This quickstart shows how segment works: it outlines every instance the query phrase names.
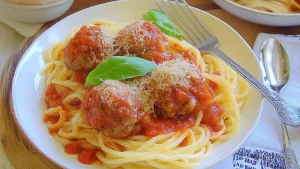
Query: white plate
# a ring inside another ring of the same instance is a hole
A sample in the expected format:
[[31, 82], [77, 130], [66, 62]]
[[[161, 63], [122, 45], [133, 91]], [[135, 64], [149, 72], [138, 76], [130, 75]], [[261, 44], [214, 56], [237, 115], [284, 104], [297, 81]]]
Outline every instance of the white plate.
[[[63, 147], [51, 136], [42, 120], [42, 114], [46, 107], [44, 100], [45, 84], [43, 78], [39, 73], [44, 64], [43, 58], [43, 54], [48, 47], [56, 42], [63, 41], [70, 33], [72, 29], [87, 23], [96, 18], [102, 18], [117, 21], [129, 21], [138, 19], [150, 9], [157, 8], [155, 2], [151, 0], [131, 0], [127, 1], [119, 1], [103, 4], [90, 8], [84, 10], [74, 14], [64, 19], [50, 28], [39, 37], [29, 48], [23, 56], [16, 70], [13, 81], [12, 96], [16, 119], [20, 126], [31, 141], [43, 154], [51, 160], [64, 168], [77, 169], [93, 169], [98, 166], [92, 165], [87, 166], [78, 162], [75, 155], [67, 155], [64, 151]], [[196, 14], [220, 40], [220, 48], [231, 57], [259, 79], [261, 79], [259, 66], [252, 50], [237, 32], [220, 20], [207, 13], [194, 8], [193, 10]], [[203, 159], [201, 168], [206, 168], [220, 161], [237, 149], [248, 137], [255, 127], [260, 115], [262, 100], [262, 96], [255, 89], [251, 87], [249, 96], [241, 113], [241, 126], [237, 133], [229, 140], [215, 148], [207, 158]]]
[[281, 26], [279, 27], [288, 26], [293, 26], [300, 25], [300, 13], [292, 13], [294, 14], [288, 13], [275, 13], [267, 12], [246, 7], [236, 3], [231, 0], [213, 0], [215, 3], [228, 12], [242, 19], [255, 23], [264, 25], [275, 26]]

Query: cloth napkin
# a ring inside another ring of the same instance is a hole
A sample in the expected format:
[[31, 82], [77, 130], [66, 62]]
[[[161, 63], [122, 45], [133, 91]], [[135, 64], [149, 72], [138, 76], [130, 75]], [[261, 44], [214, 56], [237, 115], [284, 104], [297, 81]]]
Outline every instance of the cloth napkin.
[[[214, 169], [281, 169], [285, 169], [284, 161], [282, 151], [283, 153], [283, 140], [280, 122], [277, 116], [274, 107], [265, 99], [262, 111], [261, 117], [254, 131], [240, 149], [223, 161], [211, 168]], [[255, 42], [253, 49], [258, 58], [260, 51], [260, 47], [264, 40], [271, 37], [275, 38], [281, 42], [287, 51], [291, 65], [291, 75], [288, 84], [281, 90], [280, 95], [288, 101], [292, 105], [300, 107], [300, 42], [300, 35], [295, 35], [291, 36], [287, 35], [270, 34], [260, 33]], [[299, 164], [300, 164], [300, 127], [296, 128], [288, 127], [288, 130], [292, 145], [294, 151]]]
[[[37, 33], [39, 30], [43, 25], [42, 23], [37, 24], [21, 22], [13, 20], [6, 16], [1, 13], [0, 14], [0, 22], [2, 22], [9, 26], [13, 29], [17, 31], [20, 34], [25, 37], [25, 38], [30, 37]], [[1, 35], [1, 31], [0, 33]]]

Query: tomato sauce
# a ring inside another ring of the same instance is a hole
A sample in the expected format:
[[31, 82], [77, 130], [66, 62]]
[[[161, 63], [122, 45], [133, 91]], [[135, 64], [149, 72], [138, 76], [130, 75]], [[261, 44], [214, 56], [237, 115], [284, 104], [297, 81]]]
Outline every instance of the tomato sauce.
[[[189, 89], [184, 87], [181, 87], [177, 89], [172, 90], [173, 94], [171, 96], [176, 103], [175, 105], [179, 106], [183, 103], [186, 103], [190, 101], [190, 95], [191, 93], [196, 96], [197, 100], [196, 107], [194, 112], [184, 116], [175, 116], [171, 118], [160, 117], [158, 118], [153, 115], [147, 116], [143, 118], [140, 122], [142, 129], [142, 134], [143, 134], [149, 137], [153, 137], [162, 134], [164, 134], [176, 131], [184, 131], [189, 128], [192, 128], [195, 124], [197, 117], [197, 112], [203, 111], [204, 116], [201, 122], [202, 123], [210, 127], [213, 132], [216, 132], [222, 129], [223, 126], [220, 123], [222, 119], [224, 111], [220, 103], [215, 103], [208, 105], [212, 98], [214, 94], [212, 92], [215, 90], [210, 90], [204, 82], [200, 81], [195, 81], [195, 86]], [[182, 143], [183, 146], [188, 143]], [[188, 91], [192, 91], [189, 94]]]
[[56, 88], [55, 84], [50, 84], [47, 89], [45, 95], [46, 98], [45, 98], [48, 108], [51, 107], [55, 107], [60, 105], [62, 101], [62, 97], [61, 96], [56, 89]]
[[[129, 91], [126, 90], [127, 94], [121, 93], [124, 91], [117, 91], [112, 95], [109, 96], [113, 98], [113, 104], [110, 100], [102, 99], [100, 95], [102, 91], [96, 90], [91, 88], [86, 90], [86, 92], [84, 96], [84, 100], [82, 105], [83, 111], [83, 115], [88, 124], [89, 124], [94, 128], [98, 130], [103, 130], [104, 126], [110, 127], [114, 127], [120, 125], [117, 123], [123, 123], [122, 120], [125, 119], [132, 119], [137, 118], [138, 121], [141, 118], [143, 110], [143, 104], [139, 101], [134, 101], [134, 106], [130, 105], [129, 100], [128, 102], [128, 97], [135, 99], [132, 95], [129, 95]], [[131, 113], [133, 108], [137, 112], [136, 116]]]
[[206, 84], [200, 79], [192, 79], [194, 86], [189, 89], [194, 96], [196, 97], [197, 101], [196, 109], [193, 111], [198, 112], [202, 110], [208, 105], [212, 98], [213, 98], [214, 94], [212, 91], [210, 91]]
[[60, 117], [60, 115], [58, 114], [54, 114], [52, 115], [48, 115], [44, 116], [44, 122], [48, 122], [49, 121], [53, 124], [57, 123], [59, 121]]
[[97, 56], [100, 54], [99, 47], [100, 46], [102, 46], [102, 41], [100, 37], [100, 30], [101, 30], [100, 26], [96, 25], [94, 26], [85, 26], [81, 27], [80, 31], [77, 32], [74, 37], [69, 41], [68, 45], [65, 50], [65, 56], [67, 56], [71, 63], [72, 62], [76, 59], [76, 56], [83, 53], [87, 56], [91, 57], [95, 55]]
[[81, 152], [79, 153], [78, 158], [79, 161], [84, 164], [93, 164], [94, 162], [99, 161], [97, 157], [96, 156], [96, 150], [94, 149], [86, 149], [88, 148], [85, 149]]
[[[57, 123], [59, 121], [60, 117], [60, 115], [58, 114], [51, 114], [53, 115], [48, 115], [44, 116], [44, 123], [49, 122], [51, 122], [53, 124]], [[59, 129], [55, 128], [56, 129], [49, 128], [48, 130], [49, 134], [54, 135], [52, 134], [57, 134]]]
[[87, 75], [88, 77], [89, 72], [77, 71], [75, 71], [74, 78], [75, 81], [81, 84], [84, 84], [86, 80]]
[[[175, 131], [183, 131], [194, 126], [196, 121], [198, 112], [200, 111], [204, 111], [204, 122], [210, 126], [216, 131], [221, 127], [218, 126], [223, 110], [220, 104], [216, 104], [210, 105], [209, 104], [214, 95], [214, 91], [209, 88], [201, 79], [192, 79], [192, 83], [193, 83], [192, 87], [188, 88], [184, 86], [177, 86], [171, 90], [170, 96], [174, 102], [174, 104], [172, 104], [172, 108], [174, 111], [182, 109], [182, 106], [186, 105], [190, 102], [192, 98], [196, 99], [195, 108], [189, 114], [182, 116], [175, 115], [175, 116], [171, 118], [159, 117], [158, 118], [153, 115], [146, 117], [141, 121], [141, 125], [142, 129], [144, 135], [151, 137], [158, 136], [156, 135], [169, 133]], [[157, 109], [155, 114], [159, 116], [161, 110]]]
[[203, 111], [203, 118], [201, 122], [202, 123], [206, 125], [210, 128], [212, 132], [216, 132], [220, 131], [223, 127], [220, 122], [221, 122], [224, 112], [224, 110], [221, 105], [220, 103], [216, 102], [206, 107]]
[[65, 152], [68, 154], [72, 154], [70, 155], [77, 154], [81, 153], [81, 152], [85, 149], [81, 147], [80, 144], [70, 144], [65, 147]]
[[[93, 88], [88, 88], [90, 89], [86, 89], [86, 93], [84, 96], [84, 100], [82, 106], [84, 114], [83, 115], [86, 121], [91, 125], [97, 129], [101, 129], [101, 128], [105, 121], [104, 117], [99, 115], [100, 113], [104, 111], [105, 108], [100, 99], [100, 95], [97, 91], [92, 89]], [[90, 98], [95, 98], [93, 99], [88, 99]]]
[[189, 93], [189, 89], [188, 88], [184, 86], [180, 86], [180, 89], [179, 87], [175, 88], [173, 88], [171, 98], [172, 96], [172, 99], [178, 104], [176, 105], [181, 105], [187, 103], [191, 100]]
[[47, 89], [45, 94], [45, 98], [48, 108], [55, 107], [62, 105], [62, 101], [65, 97], [69, 95], [70, 91], [69, 89], [68, 91], [68, 89], [64, 91], [59, 93], [56, 88], [55, 83], [54, 85], [53, 83], [49, 85]]
[[163, 62], [172, 60], [178, 58], [175, 53], [170, 52], [169, 50], [170, 48], [168, 44], [168, 40], [167, 37], [165, 37], [159, 28], [153, 24], [149, 22], [145, 22], [143, 25], [143, 29], [146, 30], [145, 41], [146, 51], [143, 55], [143, 58], [153, 61], [157, 63], [163, 63]]
[[196, 62], [196, 59], [193, 53], [191, 52], [193, 51], [188, 50], [186, 52], [185, 50], [182, 54], [183, 57], [188, 60], [194, 62]]
[[165, 49], [165, 47], [167, 44], [168, 39], [165, 37], [159, 28], [150, 22], [145, 22], [143, 25], [144, 29], [147, 30], [147, 36], [145, 36], [146, 40], [146, 44], [145, 44], [147, 48], [151, 51], [163, 52]]
[[184, 131], [194, 126], [197, 118], [197, 116], [196, 114], [192, 114], [192, 115], [185, 116], [183, 117], [179, 117], [177, 116], [173, 118], [160, 118], [158, 119], [151, 115], [141, 120], [140, 122], [142, 129], [142, 133], [147, 136], [149, 137], [153, 137], [162, 134], [164, 134], [176, 131]]
[[119, 144], [116, 144], [117, 148], [122, 152], [123, 152], [127, 149], [125, 147]]
[[81, 105], [81, 100], [77, 98], [76, 98], [72, 100], [69, 104], [72, 106], [76, 107], [76, 109], [80, 109]]
[[212, 81], [209, 81], [209, 86], [213, 93], [218, 87], [218, 84]]
[[189, 50], [185, 51], [180, 54], [178, 54], [172, 53], [169, 49], [171, 48], [168, 44], [168, 37], [164, 36], [160, 29], [156, 26], [149, 22], [145, 22], [143, 25], [143, 29], [147, 30], [147, 34], [145, 37], [145, 45], [147, 49], [143, 56], [145, 59], [153, 61], [159, 64], [160, 63], [164, 63], [162, 62], [173, 60], [182, 57], [190, 61], [191, 61], [195, 62], [196, 60], [194, 54]]
[[96, 156], [96, 154], [97, 150], [95, 149], [84, 148], [79, 145], [81, 144], [76, 144], [76, 143], [74, 144], [70, 144], [65, 147], [65, 152], [68, 154], [75, 155], [73, 154], [78, 154], [78, 159], [81, 163], [86, 164], [92, 164], [97, 161], [99, 161], [99, 160]]
[[148, 60], [153, 61], [158, 64], [163, 63], [163, 62], [173, 60], [177, 58], [177, 57], [174, 53], [166, 52], [150, 51], [151, 52], [146, 52], [143, 56], [144, 59]]
[[59, 128], [50, 129], [52, 128], [48, 129], [49, 134], [51, 135], [58, 134]]
[[189, 143], [187, 138], [186, 138], [178, 145], [182, 147], [183, 147], [188, 145]]

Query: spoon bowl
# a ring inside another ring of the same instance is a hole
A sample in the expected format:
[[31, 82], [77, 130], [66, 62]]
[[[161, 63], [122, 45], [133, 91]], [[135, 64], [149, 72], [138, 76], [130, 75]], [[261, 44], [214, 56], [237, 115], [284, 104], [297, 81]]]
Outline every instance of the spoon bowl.
[[268, 38], [270, 39], [265, 40], [261, 48], [261, 59], [263, 64], [262, 67], [264, 69], [265, 73], [266, 81], [267, 79], [270, 84], [270, 86], [273, 90], [278, 91], [282, 89], [285, 86], [289, 79], [290, 75], [290, 64], [288, 56], [286, 51], [279, 41], [273, 38]]

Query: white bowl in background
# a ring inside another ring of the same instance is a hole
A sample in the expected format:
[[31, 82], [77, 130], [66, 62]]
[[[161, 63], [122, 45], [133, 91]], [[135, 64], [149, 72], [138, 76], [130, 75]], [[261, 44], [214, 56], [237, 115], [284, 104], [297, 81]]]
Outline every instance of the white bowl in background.
[[50, 21], [55, 19], [59, 17], [65, 13], [71, 6], [73, 4], [74, 0], [62, 0], [60, 1], [43, 5], [39, 5], [31, 6], [14, 4], [9, 2], [4, 1], [0, 1], [0, 8], [1, 14], [3, 14], [9, 18], [18, 21], [30, 23], [42, 23]]
[[231, 0], [213, 0], [215, 3], [228, 12], [240, 18], [254, 23], [271, 26], [281, 26], [279, 27], [288, 26], [293, 26], [300, 25], [300, 13], [277, 13], [267, 12], [243, 6], [234, 2]]

